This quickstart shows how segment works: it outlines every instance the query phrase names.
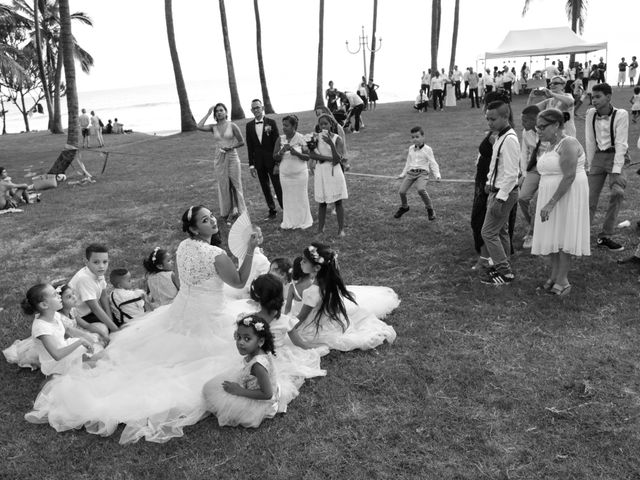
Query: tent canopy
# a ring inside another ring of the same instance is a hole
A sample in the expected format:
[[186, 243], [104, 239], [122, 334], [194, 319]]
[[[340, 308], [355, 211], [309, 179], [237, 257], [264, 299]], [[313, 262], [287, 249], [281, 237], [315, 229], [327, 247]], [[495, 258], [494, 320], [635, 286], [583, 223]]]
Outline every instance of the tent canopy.
[[581, 38], [568, 27], [555, 27], [549, 28], [510, 31], [497, 49], [493, 51], [485, 53], [485, 59], [516, 57], [558, 55], [576, 53], [585, 53], [607, 48], [607, 42], [593, 43], [588, 43]]

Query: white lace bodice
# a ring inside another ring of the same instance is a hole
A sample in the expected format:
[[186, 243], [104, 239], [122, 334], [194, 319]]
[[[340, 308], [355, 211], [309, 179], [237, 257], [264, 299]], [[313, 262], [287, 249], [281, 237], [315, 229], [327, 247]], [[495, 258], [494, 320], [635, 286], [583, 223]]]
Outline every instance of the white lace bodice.
[[178, 247], [176, 256], [179, 276], [181, 284], [188, 286], [196, 286], [210, 279], [215, 278], [221, 282], [215, 268], [215, 259], [219, 254], [224, 254], [224, 250], [201, 241], [189, 238], [183, 241]]

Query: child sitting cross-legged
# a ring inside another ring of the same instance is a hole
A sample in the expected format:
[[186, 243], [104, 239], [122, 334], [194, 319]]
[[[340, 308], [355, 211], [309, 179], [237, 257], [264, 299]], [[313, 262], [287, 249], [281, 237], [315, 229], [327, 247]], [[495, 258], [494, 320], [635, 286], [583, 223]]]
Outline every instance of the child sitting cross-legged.
[[56, 287], [56, 291], [61, 297], [62, 307], [59, 311], [68, 336], [80, 338], [84, 338], [92, 343], [94, 351], [98, 351], [109, 343], [108, 331], [103, 324], [89, 323], [83, 320], [79, 315], [76, 308], [79, 302], [75, 291], [67, 284], [63, 284]]
[[149, 256], [143, 260], [143, 265], [147, 273], [145, 277], [150, 301], [153, 306], [156, 307], [172, 303], [178, 292], [179, 288], [179, 282], [173, 269], [174, 263], [171, 253], [159, 247], [155, 247]]
[[314, 280], [311, 275], [303, 271], [301, 266], [303, 259], [302, 255], [294, 259], [291, 276], [292, 280], [288, 286], [284, 313], [293, 316], [297, 316], [302, 306], [302, 293], [312, 284]]
[[110, 279], [113, 289], [109, 297], [109, 305], [115, 322], [119, 327], [145, 313], [145, 307], [151, 309], [147, 299], [146, 293], [141, 289], [134, 289], [132, 285], [132, 281], [130, 272], [124, 268], [113, 269], [110, 275]]
[[399, 190], [401, 205], [394, 215], [395, 218], [399, 218], [410, 210], [407, 200], [406, 194], [413, 184], [417, 184], [418, 193], [422, 199], [427, 210], [429, 220], [435, 220], [436, 218], [431, 199], [426, 189], [427, 180], [430, 173], [437, 180], [441, 179], [439, 167], [436, 161], [432, 150], [429, 146], [425, 144], [424, 131], [422, 127], [416, 126], [411, 129], [411, 138], [413, 145], [409, 148], [404, 169], [398, 178], [403, 180]]

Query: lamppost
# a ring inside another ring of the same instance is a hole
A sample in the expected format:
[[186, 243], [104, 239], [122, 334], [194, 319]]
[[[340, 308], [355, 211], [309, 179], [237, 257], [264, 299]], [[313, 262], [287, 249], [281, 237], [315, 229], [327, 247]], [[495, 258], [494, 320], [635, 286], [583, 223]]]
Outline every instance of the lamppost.
[[373, 46], [374, 48], [369, 47], [368, 43], [369, 41], [368, 36], [365, 35], [364, 30], [364, 26], [362, 26], [362, 32], [359, 38], [359, 45], [357, 50], [353, 51], [349, 49], [349, 41], [345, 41], [347, 50], [351, 54], [357, 54], [362, 51], [363, 60], [363, 64], [364, 78], [367, 79], [366, 58], [366, 52], [367, 50], [373, 53], [380, 51], [382, 39], [376, 39], [379, 41], [379, 45], [376, 49], [374, 44]]

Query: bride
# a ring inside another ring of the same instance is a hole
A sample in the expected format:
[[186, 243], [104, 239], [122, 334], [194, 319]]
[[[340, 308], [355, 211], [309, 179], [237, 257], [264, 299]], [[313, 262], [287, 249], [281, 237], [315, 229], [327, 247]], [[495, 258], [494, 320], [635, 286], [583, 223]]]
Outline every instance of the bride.
[[149, 313], [120, 332], [113, 334], [111, 342], [93, 369], [77, 368], [48, 382], [37, 397], [33, 410], [24, 416], [31, 423], [48, 423], [58, 431], [84, 427], [88, 432], [105, 436], [112, 434], [121, 422], [126, 425], [119, 441], [123, 444], [135, 442], [142, 437], [149, 441], [164, 442], [183, 435], [183, 427], [194, 424], [207, 414], [202, 395], [202, 386], [216, 374], [239, 362], [240, 357], [233, 341], [234, 318], [226, 312], [223, 284], [242, 289], [249, 277], [254, 251], [260, 242], [255, 233], [250, 237], [247, 253], [238, 270], [222, 249], [210, 244], [212, 236], [219, 231], [215, 218], [205, 206], [189, 207], [182, 217], [183, 230], [190, 236], [179, 244], [176, 256], [181, 288], [173, 303]]

